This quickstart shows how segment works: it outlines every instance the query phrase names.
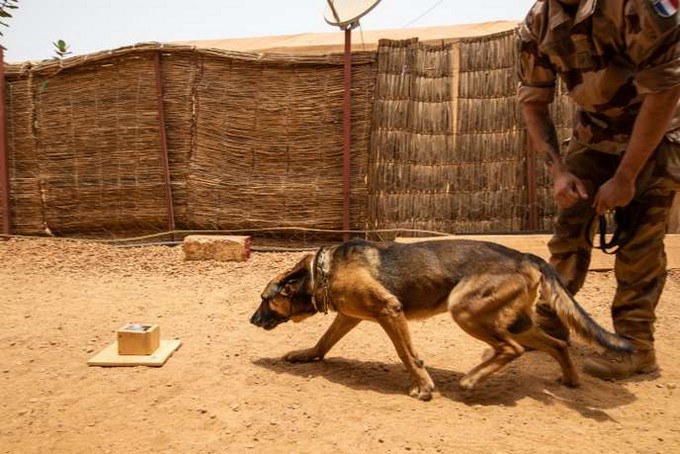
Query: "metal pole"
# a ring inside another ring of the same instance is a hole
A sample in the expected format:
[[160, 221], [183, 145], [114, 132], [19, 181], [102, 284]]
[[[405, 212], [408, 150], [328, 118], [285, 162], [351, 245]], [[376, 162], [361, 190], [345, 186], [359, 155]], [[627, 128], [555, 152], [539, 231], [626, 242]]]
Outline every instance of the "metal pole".
[[2, 233], [7, 235], [11, 234], [11, 218], [10, 195], [9, 163], [7, 154], [6, 131], [5, 92], [4, 52], [4, 49], [0, 44], [0, 196], [2, 199], [2, 210], [3, 216]]
[[155, 69], [157, 93], [158, 111], [158, 116], [161, 144], [161, 161], [163, 168], [163, 174], [165, 189], [165, 195], [167, 211], [167, 227], [169, 231], [175, 231], [175, 221], [171, 183], [167, 145], [163, 99], [162, 74], [160, 56], [160, 51], [155, 53]]
[[350, 217], [350, 164], [351, 142], [351, 32], [351, 27], [347, 27], [344, 31], [345, 35], [344, 46], [344, 88], [343, 111], [343, 198], [343, 241], [349, 241]]

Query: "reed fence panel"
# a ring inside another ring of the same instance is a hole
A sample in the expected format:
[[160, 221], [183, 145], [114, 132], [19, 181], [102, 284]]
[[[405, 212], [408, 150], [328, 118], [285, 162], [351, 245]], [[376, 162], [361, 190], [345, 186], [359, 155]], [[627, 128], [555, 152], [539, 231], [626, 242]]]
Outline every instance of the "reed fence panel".
[[[31, 77], [22, 77], [8, 76], [6, 80], [6, 110], [7, 152], [10, 189], [10, 213], [11, 225], [15, 231], [30, 235], [45, 234], [45, 227], [43, 220], [39, 173], [39, 161], [36, 138], [33, 132], [34, 116], [33, 82]], [[5, 215], [0, 211], [0, 219]]]
[[[41, 224], [43, 230], [57, 235], [80, 234], [107, 234], [124, 231], [155, 231], [163, 228], [166, 210], [159, 147], [160, 142], [153, 54], [138, 53], [114, 59], [90, 62], [66, 68], [56, 65], [48, 66], [44, 71], [30, 72], [24, 80], [29, 90], [29, 108], [13, 112], [14, 120], [22, 123], [29, 122], [33, 144], [11, 141], [11, 147], [21, 148], [22, 164], [32, 168], [31, 185], [38, 184], [40, 211], [32, 209], [33, 222]], [[13, 203], [19, 212], [23, 211], [21, 204], [22, 191], [18, 191]], [[10, 91], [11, 103], [21, 101]], [[21, 222], [21, 213], [15, 222]]]
[[115, 232], [120, 231], [154, 231], [164, 228], [165, 212], [163, 174], [160, 157], [160, 136], [153, 54], [138, 54], [118, 59], [114, 62], [96, 63], [62, 71], [56, 74], [36, 77], [34, 81], [34, 91], [36, 99], [36, 131], [39, 143], [40, 177], [44, 198], [44, 220], [54, 234]]
[[432, 230], [451, 233], [473, 233], [522, 230], [526, 225], [526, 206], [525, 133], [521, 125], [515, 98], [517, 81], [515, 65], [516, 49], [513, 32], [432, 46], [421, 43], [416, 39], [401, 41], [382, 40], [379, 46], [369, 172], [369, 215], [372, 228], [422, 230], [426, 236]]
[[[265, 229], [283, 226], [341, 230], [343, 217], [342, 142], [343, 58], [337, 55], [265, 55], [148, 44], [69, 59], [9, 66], [7, 80], [8, 134], [13, 232], [27, 234], [119, 236], [164, 231], [167, 218], [155, 60], [160, 53], [162, 96], [175, 221], [178, 228], [237, 229]], [[374, 53], [360, 52], [352, 56], [352, 96], [351, 229], [361, 229], [365, 223], [367, 155], [374, 81]]]
[[[188, 193], [188, 210], [191, 227], [207, 229], [263, 229], [285, 227], [329, 229], [342, 230], [343, 208], [343, 140], [342, 105], [343, 68], [335, 65], [274, 65], [232, 60], [226, 64], [222, 59], [206, 58], [201, 61], [200, 77], [196, 91], [197, 102], [196, 141], [189, 164]], [[365, 179], [373, 79], [372, 65], [353, 66], [352, 85], [351, 215], [350, 224], [354, 229], [361, 228], [365, 221]]]
[[[154, 59], [160, 54], [163, 104], [175, 222], [179, 229], [249, 230], [259, 232], [281, 228], [341, 230], [343, 215], [343, 122], [343, 55], [254, 54], [149, 44], [60, 61], [7, 67], [8, 145], [13, 231], [25, 234], [89, 235], [128, 236], [134, 233], [164, 231], [167, 219]], [[518, 232], [527, 229], [530, 209], [537, 210], [539, 229], [549, 230], [555, 210], [549, 176], [545, 173], [542, 156], [536, 156], [536, 206], [529, 205], [525, 130], [516, 104], [516, 49], [514, 33], [510, 32], [427, 46], [416, 39], [401, 41], [382, 40], [377, 52], [359, 52], [352, 55], [352, 127], [350, 227], [357, 230], [394, 230], [377, 236], [385, 239], [404, 231], [463, 233]], [[567, 137], [573, 108], [562, 89], [551, 108], [561, 138]]]

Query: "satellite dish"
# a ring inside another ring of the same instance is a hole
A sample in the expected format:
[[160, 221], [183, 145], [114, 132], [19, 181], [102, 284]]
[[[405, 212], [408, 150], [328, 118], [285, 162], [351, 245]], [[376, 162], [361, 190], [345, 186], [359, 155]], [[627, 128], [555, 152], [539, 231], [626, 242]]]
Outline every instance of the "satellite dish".
[[327, 7], [324, 16], [325, 21], [331, 25], [338, 26], [342, 29], [351, 29], [357, 26], [359, 19], [372, 10], [381, 0], [327, 0]]

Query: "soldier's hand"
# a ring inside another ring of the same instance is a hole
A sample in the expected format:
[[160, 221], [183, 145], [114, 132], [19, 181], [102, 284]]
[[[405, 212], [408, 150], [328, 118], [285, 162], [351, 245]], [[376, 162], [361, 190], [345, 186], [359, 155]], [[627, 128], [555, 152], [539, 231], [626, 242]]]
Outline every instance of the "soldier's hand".
[[581, 200], [586, 200], [588, 196], [586, 188], [583, 182], [571, 172], [567, 171], [564, 171], [554, 175], [554, 194], [557, 205], [562, 208], [568, 208], [574, 205]]
[[612, 178], [605, 182], [598, 190], [594, 199], [593, 206], [599, 216], [614, 208], [628, 205], [635, 195], [635, 182], [619, 176], [616, 174]]

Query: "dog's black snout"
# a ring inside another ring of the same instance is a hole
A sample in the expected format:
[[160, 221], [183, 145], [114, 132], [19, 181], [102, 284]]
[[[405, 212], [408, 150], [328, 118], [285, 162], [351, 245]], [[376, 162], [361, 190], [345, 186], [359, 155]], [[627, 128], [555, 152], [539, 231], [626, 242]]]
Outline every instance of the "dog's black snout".
[[263, 326], [262, 325], [262, 321], [261, 308], [258, 308], [255, 313], [251, 316], [250, 321], [250, 323], [259, 327]]

